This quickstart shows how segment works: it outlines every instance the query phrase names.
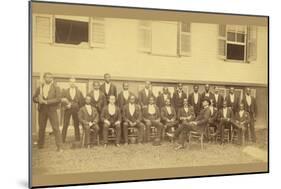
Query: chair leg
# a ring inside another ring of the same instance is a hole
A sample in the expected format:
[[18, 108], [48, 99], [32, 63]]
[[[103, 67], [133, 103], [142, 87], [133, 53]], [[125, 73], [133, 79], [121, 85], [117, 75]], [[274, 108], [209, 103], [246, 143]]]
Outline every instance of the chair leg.
[[83, 128], [82, 133], [82, 138], [81, 142], [82, 140], [81, 147], [83, 148], [85, 144], [85, 132]]
[[203, 135], [201, 135], [200, 140], [201, 145], [201, 149], [202, 151], [204, 147], [203, 144], [204, 146], [203, 141]]

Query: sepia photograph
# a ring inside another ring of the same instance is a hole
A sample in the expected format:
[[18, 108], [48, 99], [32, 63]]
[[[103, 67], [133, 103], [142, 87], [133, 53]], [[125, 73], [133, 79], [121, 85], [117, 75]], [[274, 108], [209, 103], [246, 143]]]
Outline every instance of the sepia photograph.
[[146, 180], [257, 173], [268, 173], [268, 97], [269, 93], [268, 82], [268, 49], [269, 17], [265, 16], [135, 8], [93, 5], [31, 1], [29, 5], [30, 23], [30, 81], [31, 85], [30, 106], [30, 187], [71, 185]]

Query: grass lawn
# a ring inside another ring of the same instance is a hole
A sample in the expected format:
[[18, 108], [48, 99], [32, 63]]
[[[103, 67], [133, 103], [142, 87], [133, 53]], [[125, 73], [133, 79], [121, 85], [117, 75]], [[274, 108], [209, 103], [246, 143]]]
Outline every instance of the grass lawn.
[[[205, 149], [201, 151], [199, 143], [194, 143], [185, 149], [177, 151], [173, 149], [176, 144], [168, 142], [163, 142], [161, 146], [154, 146], [150, 143], [137, 145], [133, 144], [126, 146], [121, 145], [118, 149], [115, 145], [110, 145], [106, 148], [99, 146], [89, 149], [71, 149], [71, 144], [69, 143], [64, 146], [64, 152], [60, 153], [56, 152], [56, 149], [53, 136], [46, 136], [46, 144], [44, 149], [38, 150], [35, 145], [33, 148], [32, 167], [34, 175], [43, 174], [60, 174], [71, 173], [94, 172], [121, 170], [147, 169], [156, 168], [183, 167], [196, 166], [217, 165], [234, 164], [253, 163], [262, 161], [242, 151], [245, 147], [232, 144], [221, 145], [215, 144], [205, 144]], [[267, 129], [257, 130], [257, 143], [250, 145], [267, 152]]]

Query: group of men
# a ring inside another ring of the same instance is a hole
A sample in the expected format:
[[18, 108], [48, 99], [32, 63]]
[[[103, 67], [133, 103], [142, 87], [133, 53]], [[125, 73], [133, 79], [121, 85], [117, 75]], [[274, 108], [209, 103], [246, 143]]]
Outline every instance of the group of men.
[[[55, 84], [51, 73], [45, 73], [43, 77], [44, 81], [36, 90], [33, 96], [33, 102], [38, 103], [39, 119], [39, 135], [38, 146], [40, 149], [44, 147], [44, 140], [47, 121], [49, 119], [55, 138], [57, 148], [58, 152], [62, 150], [62, 145], [66, 140], [67, 132], [71, 116], [73, 121], [75, 136], [75, 141], [80, 141], [80, 132], [79, 125], [81, 124], [84, 130], [85, 135], [84, 140], [85, 147], [90, 147], [98, 142], [96, 141], [101, 130], [104, 148], [108, 143], [108, 136], [110, 127], [114, 129], [116, 137], [115, 143], [118, 148], [120, 145], [121, 137], [123, 136], [124, 145], [128, 145], [128, 128], [132, 127], [137, 130], [137, 143], [143, 143], [152, 141], [151, 133], [153, 127], [157, 131], [153, 141], [159, 144], [163, 138], [165, 132], [168, 137], [174, 138], [179, 136], [179, 144], [175, 149], [183, 149], [186, 137], [190, 131], [205, 132], [208, 127], [214, 127], [217, 135], [221, 135], [221, 143], [224, 143], [224, 128], [233, 125], [238, 131], [241, 140], [244, 135], [246, 126], [250, 125], [251, 140], [255, 143], [255, 136], [254, 123], [256, 112], [255, 98], [251, 94], [250, 88], [246, 88], [246, 93], [242, 99], [236, 95], [232, 86], [229, 90], [229, 94], [224, 98], [219, 92], [218, 88], [214, 86], [214, 94], [210, 90], [210, 86], [206, 83], [204, 92], [200, 94], [198, 85], [193, 86], [193, 92], [188, 95], [184, 92], [182, 83], [178, 84], [173, 94], [170, 93], [167, 87], [163, 87], [163, 92], [155, 97], [151, 89], [151, 82], [145, 81], [145, 87], [136, 95], [130, 91], [128, 82], [123, 82], [123, 89], [118, 95], [116, 86], [112, 83], [110, 74], [104, 74], [104, 82], [101, 86], [98, 81], [93, 81], [93, 88], [84, 98], [82, 93], [75, 84], [76, 80], [72, 77], [69, 81], [71, 87], [61, 92], [59, 87]], [[64, 109], [63, 126], [62, 133], [60, 133], [57, 109], [60, 105]]]

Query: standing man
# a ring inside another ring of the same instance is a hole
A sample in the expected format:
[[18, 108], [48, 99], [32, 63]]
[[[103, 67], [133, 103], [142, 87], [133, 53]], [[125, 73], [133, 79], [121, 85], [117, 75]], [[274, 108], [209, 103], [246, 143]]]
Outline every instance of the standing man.
[[159, 109], [162, 110], [160, 109], [166, 105], [166, 100], [169, 99], [170, 99], [170, 103], [171, 101], [171, 95], [169, 91], [168, 87], [163, 87], [163, 92], [160, 94], [159, 95], [157, 98], [157, 99], [156, 103]]
[[245, 107], [245, 111], [247, 111], [249, 113], [250, 117], [250, 131], [251, 141], [255, 143], [256, 142], [255, 127], [256, 114], [257, 110], [256, 102], [255, 97], [251, 96], [251, 90], [250, 88], [246, 88], [246, 94], [242, 100], [242, 104], [243, 103]]
[[[211, 112], [209, 107], [210, 103], [210, 100], [207, 98], [202, 101], [203, 108], [198, 115], [194, 121], [190, 121], [184, 124], [182, 128], [180, 126], [179, 129], [174, 133], [167, 133], [168, 136], [172, 138], [174, 138], [177, 134], [179, 132], [184, 129], [188, 136], [190, 131], [194, 131], [202, 133], [204, 133], [209, 119], [211, 115]], [[185, 146], [181, 145], [175, 149], [179, 150], [177, 149], [181, 149]]]
[[49, 118], [55, 137], [55, 139], [58, 153], [62, 151], [61, 147], [62, 143], [60, 131], [59, 126], [59, 122], [57, 110], [59, 103], [60, 105], [61, 99], [60, 88], [54, 84], [53, 80], [53, 76], [51, 73], [47, 72], [48, 73], [44, 73], [43, 77], [44, 79], [44, 83], [42, 84], [37, 88], [35, 93], [33, 97], [33, 102], [38, 103], [39, 121], [39, 137], [38, 146], [41, 150], [44, 146], [45, 137], [45, 133], [47, 122]]
[[149, 102], [150, 97], [153, 97], [154, 98], [153, 92], [151, 90], [151, 83], [150, 81], [146, 81], [145, 84], [145, 88], [140, 91], [139, 94], [139, 104], [140, 104], [142, 109], [146, 108]]
[[202, 94], [202, 98], [204, 99], [208, 98], [210, 100], [214, 100], [214, 95], [210, 90], [210, 85], [208, 84], [205, 85], [205, 90]]
[[192, 106], [195, 114], [195, 116], [196, 118], [199, 113], [201, 109], [202, 99], [202, 98], [198, 91], [199, 90], [199, 86], [198, 85], [194, 85], [193, 87], [193, 91], [190, 95], [189, 93], [188, 102], [188, 104]]
[[238, 112], [239, 101], [239, 97], [234, 93], [235, 91], [234, 87], [230, 87], [229, 92], [230, 93], [226, 96], [225, 100], [227, 101], [227, 106], [232, 108], [233, 113], [236, 114], [236, 112]]
[[163, 127], [162, 123], [160, 121], [160, 113], [159, 109], [156, 105], [154, 101], [154, 97], [152, 95], [149, 99], [149, 103], [143, 110], [143, 119], [145, 123], [146, 129], [145, 127], [146, 133], [146, 134], [145, 138], [147, 142], [150, 142], [151, 126], [155, 126], [157, 129], [157, 136], [156, 141], [160, 141], [161, 137], [161, 135]]
[[79, 120], [83, 127], [85, 134], [85, 147], [89, 148], [90, 146], [91, 141], [92, 137], [94, 139], [94, 143], [96, 143], [99, 129], [98, 123], [99, 121], [99, 116], [98, 112], [95, 107], [94, 108], [91, 104], [91, 96], [87, 95], [85, 99], [85, 105], [79, 110], [78, 114]]
[[162, 122], [164, 125], [164, 130], [169, 131], [171, 131], [171, 127], [172, 128], [176, 129], [178, 123], [177, 119], [177, 115], [175, 109], [171, 104], [171, 102], [170, 98], [167, 98], [165, 102], [165, 106], [161, 108], [161, 118]]
[[112, 85], [111, 79], [111, 75], [109, 73], [105, 73], [107, 74], [104, 74], [104, 82], [100, 87], [100, 89], [104, 94], [107, 100], [109, 100], [109, 96], [113, 95], [113, 97], [114, 95], [116, 99], [117, 97], [117, 90], [115, 85], [113, 83]]
[[140, 106], [135, 103], [136, 97], [133, 95], [132, 94], [129, 98], [129, 103], [123, 106], [123, 121], [124, 119], [123, 125], [123, 129], [125, 144], [126, 146], [128, 143], [128, 127], [134, 127], [138, 129], [138, 138], [137, 142], [142, 144], [144, 135], [144, 130], [145, 126], [144, 125], [141, 121], [142, 119], [142, 115]]
[[214, 107], [216, 107], [219, 111], [223, 106], [224, 97], [219, 93], [219, 89], [216, 85], [214, 88]]
[[229, 107], [227, 107], [227, 102], [225, 101], [223, 101], [223, 108], [219, 110], [218, 116], [219, 126], [218, 130], [217, 131], [217, 135], [220, 132], [221, 139], [221, 143], [222, 145], [225, 141], [224, 140], [224, 130], [225, 128], [229, 128], [231, 134], [231, 122], [233, 118], [233, 113], [231, 108]]
[[76, 141], [80, 141], [80, 133], [78, 116], [78, 112], [80, 108], [83, 104], [83, 95], [82, 93], [75, 84], [76, 80], [73, 76], [72, 78], [69, 79], [69, 81], [70, 87], [63, 92], [61, 101], [65, 104], [64, 109], [65, 109], [64, 113], [64, 117], [62, 133], [62, 138], [63, 144], [66, 140], [67, 130], [69, 125], [70, 119], [72, 116], [74, 127], [75, 135], [75, 139]]
[[187, 94], [183, 91], [183, 87], [182, 83], [178, 83], [177, 89], [176, 90], [173, 95], [173, 104], [175, 108], [175, 109], [177, 113], [179, 109], [183, 107], [183, 101], [186, 97], [187, 99]]
[[103, 108], [107, 103], [106, 97], [105, 96], [103, 92], [101, 91], [100, 90], [100, 85], [98, 81], [94, 81], [93, 84], [93, 90], [87, 95], [91, 96], [91, 105], [96, 108], [99, 114], [101, 114], [101, 112]]
[[121, 91], [118, 95], [118, 100], [117, 98], [118, 105], [120, 109], [121, 111], [125, 105], [129, 103], [129, 101], [130, 97], [134, 95], [133, 93], [129, 91], [129, 84], [128, 82], [124, 82], [123, 85], [123, 91]]
[[119, 147], [120, 147], [121, 129], [121, 113], [120, 109], [116, 105], [116, 99], [114, 95], [110, 95], [112, 96], [109, 96], [109, 104], [103, 108], [101, 115], [101, 120], [103, 123], [103, 133], [104, 147], [107, 147], [108, 139], [108, 131], [109, 127], [113, 127], [115, 129], [116, 135], [116, 146]]

